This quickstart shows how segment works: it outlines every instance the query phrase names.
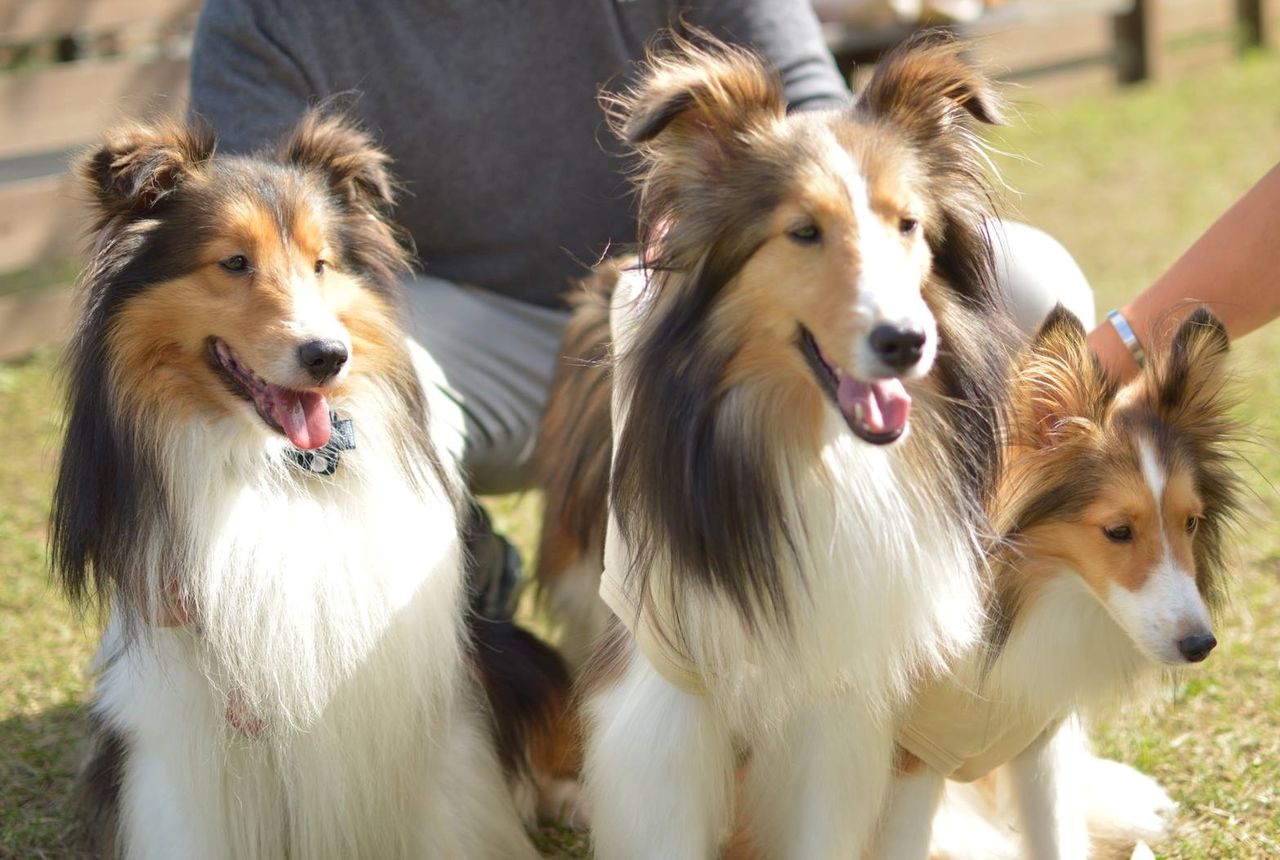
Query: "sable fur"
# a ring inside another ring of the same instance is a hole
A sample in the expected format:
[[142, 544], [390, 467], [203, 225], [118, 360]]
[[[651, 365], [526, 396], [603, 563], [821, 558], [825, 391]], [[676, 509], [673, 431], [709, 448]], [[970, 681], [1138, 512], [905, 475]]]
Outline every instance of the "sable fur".
[[[164, 520], [163, 477], [156, 474], [145, 429], [136, 425], [112, 400], [107, 339], [116, 315], [127, 301], [153, 284], [182, 277], [196, 266], [189, 249], [191, 237], [212, 229], [212, 219], [227, 202], [241, 194], [261, 193], [285, 220], [290, 205], [273, 184], [285, 163], [322, 173], [342, 202], [339, 239], [356, 276], [388, 303], [395, 303], [396, 276], [409, 270], [410, 260], [397, 230], [387, 218], [392, 201], [385, 156], [355, 126], [318, 113], [306, 117], [277, 155], [245, 163], [233, 174], [213, 158], [216, 147], [212, 131], [197, 120], [186, 126], [169, 121], [125, 126], [79, 160], [76, 173], [97, 202], [92, 258], [82, 278], [86, 304], [65, 358], [69, 407], [65, 443], [53, 499], [51, 561], [69, 595], [78, 602], [116, 592], [117, 599], [139, 600], [136, 577], [128, 575], [140, 566], [135, 554], [145, 546], [134, 538], [147, 521]], [[213, 196], [174, 200], [174, 194], [199, 172], [225, 178]], [[418, 413], [426, 405], [407, 358], [392, 371], [401, 392]], [[440, 470], [439, 458], [420, 427], [405, 426], [406, 443]], [[365, 179], [355, 183], [353, 166], [358, 164]]]
[[[82, 158], [77, 173], [94, 206], [93, 256], [83, 278], [84, 310], [67, 356], [67, 426], [52, 512], [51, 559], [64, 589], [76, 603], [99, 608], [107, 623], [95, 668], [92, 750], [82, 775], [85, 823], [96, 851], [112, 857], [536, 856], [523, 827], [529, 779], [539, 778], [567, 699], [567, 678], [556, 654], [511, 623], [467, 619], [458, 521], [463, 491], [456, 464], [441, 457], [431, 393], [423, 388], [398, 321], [398, 277], [409, 269], [409, 254], [389, 216], [395, 190], [385, 155], [350, 120], [316, 111], [278, 147], [249, 156], [219, 156], [211, 133], [197, 124], [134, 125], [110, 135]], [[355, 420], [356, 444], [330, 476], [304, 475], [291, 462], [289, 440], [219, 360], [214, 341], [230, 345], [266, 386], [321, 392], [334, 410]], [[299, 342], [337, 331], [351, 346], [344, 372], [312, 388], [299, 364]], [[254, 258], [228, 268], [228, 254]]]
[[[992, 216], [983, 152], [972, 125], [998, 117], [995, 96], [952, 38], [930, 33], [912, 40], [882, 63], [862, 100], [838, 112], [788, 115], [777, 76], [750, 53], [699, 36], [653, 58], [634, 89], [607, 99], [614, 127], [635, 151], [640, 230], [639, 262], [617, 275], [610, 301], [612, 405], [606, 405], [595, 383], [557, 381], [547, 415], [614, 429], [604, 556], [637, 606], [634, 617], [592, 624], [605, 635], [585, 673], [586, 785], [599, 857], [714, 856], [734, 818], [734, 764], [749, 750], [752, 763], [740, 791], [762, 856], [830, 856], [863, 850], [889, 777], [893, 744], [889, 728], [914, 678], [936, 671], [978, 635], [986, 514], [999, 464], [1009, 353], [1016, 341], [995, 285], [986, 223]], [[819, 356], [847, 370], [860, 359], [864, 294], [873, 320], [891, 316], [874, 302], [904, 301], [892, 311], [928, 328], [933, 365], [899, 378], [913, 398], [910, 436], [887, 448], [863, 440], [804, 350], [810, 340], [839, 357]], [[559, 561], [572, 558], [572, 577], [586, 579], [602, 569], [595, 543], [605, 511], [584, 519], [580, 500], [598, 498], [603, 486], [596, 451], [557, 450], [551, 436], [542, 439], [549, 522], [540, 577], [553, 593], [570, 577]], [[657, 665], [636, 629], [651, 617], [656, 641], [667, 640], [692, 665], [702, 688]], [[579, 309], [575, 337], [597, 325], [599, 312]]]
[[[656, 60], [644, 87], [614, 100], [615, 124], [637, 150], [642, 265], [653, 274], [650, 289], [659, 297], [630, 360], [645, 371], [636, 377], [629, 407], [633, 417], [618, 438], [610, 502], [634, 554], [635, 575], [643, 577], [660, 551], [678, 572], [729, 596], [748, 620], [761, 612], [785, 622], [787, 609], [777, 565], [800, 538], [784, 514], [777, 447], [769, 442], [769, 426], [742, 425], [739, 415], [722, 413], [724, 371], [738, 345], [715, 335], [711, 320], [718, 296], [758, 246], [762, 215], [776, 207], [804, 156], [768, 145], [768, 127], [785, 113], [780, 83], [745, 51], [729, 47], [687, 48], [684, 56]], [[991, 207], [981, 148], [967, 120], [997, 118], [996, 99], [978, 73], [960, 59], [960, 45], [949, 37], [929, 32], [908, 41], [883, 62], [847, 119], [851, 127], [907, 135], [926, 166], [942, 227], [929, 235], [939, 287], [928, 294], [942, 329], [942, 352], [933, 375], [939, 390], [948, 466], [965, 480], [960, 515], [980, 519], [1000, 449], [993, 443], [1000, 418], [1004, 356], [999, 348], [1005, 314], [994, 284], [991, 251], [982, 229]], [[721, 442], [727, 432], [737, 438], [736, 445]]]
[[[1124, 386], [1109, 380], [1088, 347], [1085, 329], [1061, 306], [1051, 314], [1019, 360], [1013, 387], [1007, 458], [992, 512], [999, 533], [991, 551], [994, 580], [992, 622], [987, 641], [956, 661], [953, 676], [922, 686], [899, 741], [930, 762], [900, 773], [880, 837], [884, 856], [923, 856], [939, 799], [944, 799], [930, 855], [951, 857], [1082, 856], [1101, 846], [1123, 846], [1126, 855], [1137, 839], [1153, 842], [1167, 835], [1173, 802], [1154, 780], [1124, 765], [1092, 756], [1075, 715], [1106, 711], [1139, 693], [1163, 673], [1206, 657], [1182, 649], [1182, 637], [1207, 635], [1226, 593], [1225, 539], [1238, 513], [1242, 490], [1236, 471], [1239, 428], [1234, 420], [1226, 333], [1219, 319], [1201, 307], [1179, 326], [1168, 349], [1150, 349], [1147, 366]], [[1001, 792], [985, 797], [943, 779], [971, 779], [986, 772]], [[941, 748], [947, 771], [960, 758], [956, 771], [938, 773], [931, 758]], [[1114, 522], [1129, 531], [1118, 541], [1107, 530]]]
[[[1139, 375], [1134, 396], [1121, 398], [1121, 388], [1105, 374], [1084, 340], [1083, 327], [1073, 315], [1059, 306], [1042, 325], [1017, 374], [1022, 381], [1009, 441], [1018, 461], [1005, 477], [995, 513], [998, 536], [992, 555], [1004, 569], [1016, 569], [1021, 560], [1020, 536], [1041, 523], [1077, 516], [1096, 496], [1116, 464], [1116, 439], [1140, 432], [1152, 438], [1167, 467], [1176, 462], [1191, 467], [1207, 507], [1194, 546], [1199, 588], [1211, 609], [1217, 611], [1226, 597], [1225, 540], [1240, 509], [1241, 485], [1234, 467], [1239, 428], [1231, 416], [1233, 400], [1224, 370], [1229, 344], [1223, 324], [1206, 308], [1198, 309], [1180, 325], [1167, 353], [1151, 355], [1148, 368]], [[1017, 574], [997, 576], [989, 641], [993, 660], [1007, 639], [1024, 597]]]

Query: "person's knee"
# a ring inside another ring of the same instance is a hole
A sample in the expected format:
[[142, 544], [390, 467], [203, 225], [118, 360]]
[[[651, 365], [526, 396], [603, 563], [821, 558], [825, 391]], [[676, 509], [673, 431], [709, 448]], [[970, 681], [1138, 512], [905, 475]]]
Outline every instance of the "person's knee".
[[1082, 270], [1067, 249], [1053, 237], [1041, 230], [1018, 222], [1003, 221], [993, 225], [997, 281], [1020, 328], [1028, 332], [1034, 331], [1053, 307], [1060, 303], [1082, 320], [1086, 328], [1092, 328], [1097, 318], [1093, 292]]

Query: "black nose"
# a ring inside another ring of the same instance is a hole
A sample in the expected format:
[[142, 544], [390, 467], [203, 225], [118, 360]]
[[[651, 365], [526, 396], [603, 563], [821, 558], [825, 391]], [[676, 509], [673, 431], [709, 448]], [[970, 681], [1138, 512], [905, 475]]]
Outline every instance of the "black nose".
[[905, 328], [883, 323], [872, 330], [869, 340], [872, 349], [880, 360], [889, 367], [900, 371], [908, 369], [918, 363], [923, 353], [926, 337], [923, 331], [913, 328]]
[[1188, 662], [1199, 662], [1204, 660], [1217, 644], [1216, 639], [1211, 633], [1197, 633], [1185, 637], [1178, 641], [1178, 650]]
[[348, 360], [348, 352], [344, 343], [338, 340], [316, 340], [305, 343], [298, 348], [299, 361], [316, 382], [324, 382], [338, 373]]

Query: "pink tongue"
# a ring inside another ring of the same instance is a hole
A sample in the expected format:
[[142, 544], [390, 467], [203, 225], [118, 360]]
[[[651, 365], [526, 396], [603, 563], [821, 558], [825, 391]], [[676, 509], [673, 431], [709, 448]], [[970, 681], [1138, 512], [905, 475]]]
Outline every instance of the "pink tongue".
[[907, 424], [912, 400], [900, 380], [891, 378], [868, 383], [839, 371], [837, 375], [838, 381], [837, 398], [841, 411], [850, 419], [873, 435], [882, 435], [900, 432]]
[[272, 386], [272, 416], [295, 447], [302, 450], [313, 450], [324, 446], [329, 442], [331, 435], [330, 415], [326, 399], [323, 394], [312, 391], [299, 392]]

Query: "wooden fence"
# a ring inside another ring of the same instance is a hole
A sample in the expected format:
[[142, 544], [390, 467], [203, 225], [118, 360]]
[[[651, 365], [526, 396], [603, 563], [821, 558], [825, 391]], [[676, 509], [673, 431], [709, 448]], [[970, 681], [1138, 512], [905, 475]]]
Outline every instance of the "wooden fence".
[[[106, 127], [123, 116], [184, 112], [186, 97], [186, 63], [199, 0], [0, 0], [0, 359], [17, 354], [63, 333], [67, 303], [65, 295], [22, 293], [15, 284], [40, 281], [39, 270], [66, 271], [78, 248], [84, 202], [75, 199], [67, 174], [68, 160]], [[961, 31], [976, 37], [979, 54], [1014, 79], [1031, 83], [1033, 96], [1051, 86], [1137, 81], [1162, 75], [1190, 62], [1217, 61], [1245, 45], [1264, 45], [1271, 39], [1280, 0], [1007, 0]], [[814, 0], [824, 17], [827, 38], [846, 71], [875, 57], [910, 30], [904, 27], [868, 29], [842, 24], [836, 10], [840, 0]]]
[[[973, 40], [978, 55], [1008, 79], [1029, 85], [1036, 96], [1058, 89], [1078, 89], [1091, 85], [1130, 84], [1174, 75], [1209, 62], [1219, 62], [1242, 49], [1272, 45], [1280, 28], [1280, 0], [1010, 0], [992, 6], [977, 21], [952, 27]], [[868, 29], [842, 23], [839, 15], [844, 0], [815, 0], [837, 59], [846, 72], [875, 61], [885, 48], [909, 34], [914, 27], [899, 25]]]
[[[76, 199], [66, 171], [71, 157], [120, 116], [180, 112], [186, 108], [186, 59], [199, 0], [0, 0], [0, 273], [10, 295], [0, 294], [0, 357], [14, 357], [64, 334], [70, 308], [67, 291], [20, 292], [22, 283], [45, 281], [70, 269], [81, 241], [83, 201]], [[31, 278], [13, 277], [14, 273], [34, 272]]]

